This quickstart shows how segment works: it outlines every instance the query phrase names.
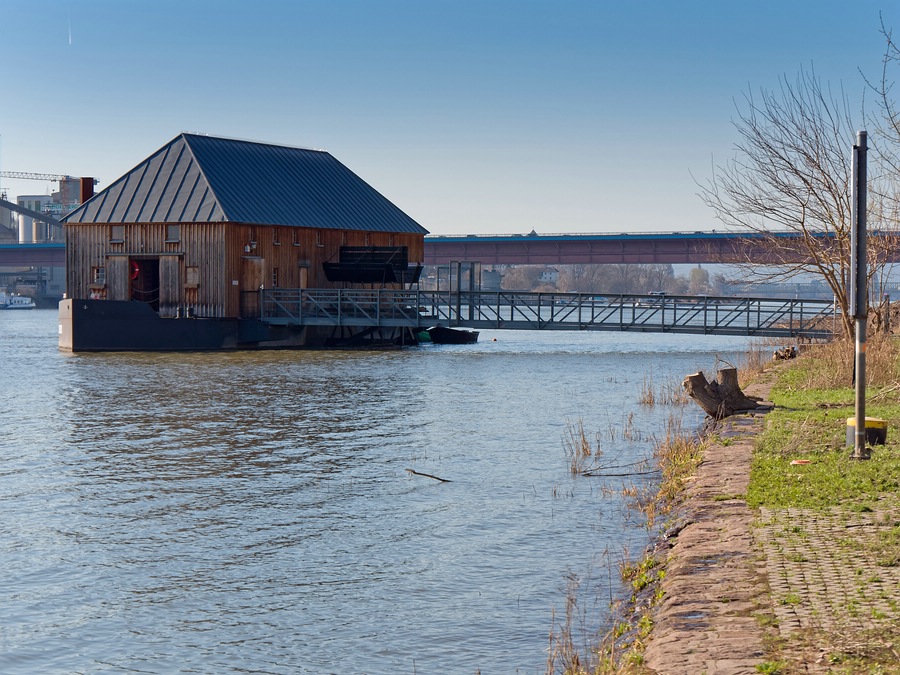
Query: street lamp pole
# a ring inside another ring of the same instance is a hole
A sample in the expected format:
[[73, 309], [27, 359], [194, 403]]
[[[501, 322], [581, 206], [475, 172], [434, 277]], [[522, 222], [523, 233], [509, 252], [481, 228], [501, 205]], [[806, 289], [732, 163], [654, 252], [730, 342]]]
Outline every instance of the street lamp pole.
[[866, 327], [868, 303], [867, 292], [866, 221], [866, 175], [867, 131], [857, 131], [857, 143], [853, 146], [852, 173], [851, 254], [852, 258], [851, 273], [851, 312], [855, 321], [855, 442], [851, 458], [863, 460], [870, 459], [870, 452], [866, 445], [865, 390], [866, 378]]

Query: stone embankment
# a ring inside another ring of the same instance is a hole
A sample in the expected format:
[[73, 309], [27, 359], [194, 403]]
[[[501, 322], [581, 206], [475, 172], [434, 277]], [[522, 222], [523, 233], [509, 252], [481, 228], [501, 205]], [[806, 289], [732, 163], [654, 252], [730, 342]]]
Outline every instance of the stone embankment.
[[[727, 419], [715, 432], [720, 442], [709, 447], [688, 492], [686, 521], [667, 554], [664, 598], [655, 611], [653, 632], [644, 654], [644, 668], [662, 675], [734, 675], [767, 672], [813, 673], [854, 672], [833, 669], [833, 654], [837, 651], [896, 650], [890, 643], [879, 644], [878, 625], [898, 625], [900, 618], [900, 566], [883, 566], [868, 552], [867, 537], [875, 536], [876, 524], [897, 513], [900, 500], [891, 496], [875, 512], [855, 513], [839, 509], [824, 513], [794, 509], [753, 511], [745, 501], [755, 437], [764, 422], [764, 412]], [[747, 394], [768, 399], [771, 382], [762, 381], [747, 389]]]

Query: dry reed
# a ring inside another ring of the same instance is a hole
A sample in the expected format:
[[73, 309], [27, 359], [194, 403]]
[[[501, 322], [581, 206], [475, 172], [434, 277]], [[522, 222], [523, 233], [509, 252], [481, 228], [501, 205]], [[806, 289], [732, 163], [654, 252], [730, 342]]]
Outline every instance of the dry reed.
[[[834, 389], [852, 386], [854, 376], [855, 356], [855, 343], [851, 340], [836, 340], [832, 342], [805, 347], [804, 352], [819, 362], [826, 361], [830, 368], [815, 367], [812, 361], [810, 367], [803, 369], [803, 380], [797, 384], [805, 388], [820, 389]], [[900, 377], [900, 363], [897, 344], [893, 338], [877, 335], [868, 338], [866, 346], [866, 385], [874, 387], [887, 387], [895, 385]]]
[[681, 383], [674, 379], [669, 379], [660, 383], [655, 383], [652, 372], [648, 375], [644, 375], [638, 401], [640, 404], [649, 406], [662, 405], [684, 405], [691, 401], [682, 388]]
[[[636, 562], [629, 562], [626, 554], [619, 568], [619, 577], [630, 584], [635, 592], [629, 602], [610, 603], [614, 623], [597, 645], [579, 649], [573, 638], [574, 620], [576, 616], [575, 590], [569, 583], [567, 590], [565, 619], [551, 631], [547, 670], [548, 675], [559, 672], [568, 675], [608, 675], [625, 672], [640, 659], [651, 621], [648, 607], [641, 601], [642, 611], [636, 611], [638, 593], [650, 594], [650, 606], [662, 597], [657, 585], [666, 572], [651, 553]], [[668, 419], [663, 437], [653, 439], [653, 457], [661, 476], [660, 483], [644, 482], [627, 484], [614, 491], [608, 488], [602, 490], [604, 496], [615, 495], [623, 499], [627, 509], [640, 514], [648, 529], [654, 529], [657, 523], [671, 518], [683, 494], [684, 484], [695, 471], [702, 457], [702, 444], [699, 435], [685, 430], [680, 419], [673, 415]], [[567, 443], [570, 457], [577, 455], [588, 457], [589, 446], [580, 419], [577, 426], [570, 425]], [[626, 421], [626, 429], [633, 426], [633, 418]], [[632, 435], [634, 431], [625, 431], [622, 436]], [[623, 610], [629, 614], [623, 619]]]

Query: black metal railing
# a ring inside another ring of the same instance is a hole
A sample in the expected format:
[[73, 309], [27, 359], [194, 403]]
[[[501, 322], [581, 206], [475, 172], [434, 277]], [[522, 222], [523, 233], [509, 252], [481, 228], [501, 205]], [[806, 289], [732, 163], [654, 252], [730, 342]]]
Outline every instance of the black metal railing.
[[615, 295], [517, 292], [313, 289], [261, 289], [259, 298], [260, 318], [268, 322], [299, 325], [428, 327], [437, 324], [462, 327], [543, 330], [595, 330], [824, 338], [831, 336], [836, 320], [836, 310], [831, 302], [820, 300], [657, 295]]

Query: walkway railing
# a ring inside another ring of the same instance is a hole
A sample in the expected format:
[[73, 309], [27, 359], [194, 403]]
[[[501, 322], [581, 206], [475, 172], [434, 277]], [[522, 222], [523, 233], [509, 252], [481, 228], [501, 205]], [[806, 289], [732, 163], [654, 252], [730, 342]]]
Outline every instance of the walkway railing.
[[561, 293], [416, 291], [412, 290], [262, 289], [260, 293], [260, 317], [269, 323], [317, 326], [394, 326], [422, 328], [438, 324], [449, 326], [530, 330], [594, 330], [823, 338], [830, 337], [837, 321], [832, 302], [817, 300], [655, 295], [602, 295]]

